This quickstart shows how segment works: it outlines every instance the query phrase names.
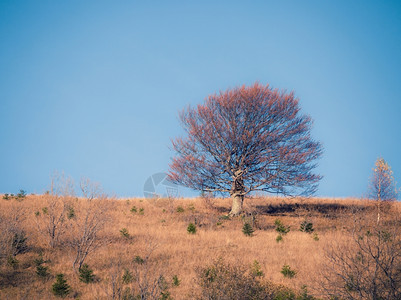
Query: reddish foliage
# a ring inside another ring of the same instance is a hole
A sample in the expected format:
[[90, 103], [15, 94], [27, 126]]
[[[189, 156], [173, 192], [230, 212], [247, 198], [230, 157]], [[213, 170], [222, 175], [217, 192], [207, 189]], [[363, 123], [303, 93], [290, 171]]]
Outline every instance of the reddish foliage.
[[173, 148], [177, 152], [170, 166], [170, 180], [196, 190], [226, 193], [237, 196], [243, 196], [253, 191], [264, 191], [288, 195], [299, 194], [310, 194], [315, 191], [321, 176], [312, 172], [316, 165], [316, 160], [321, 156], [322, 150], [321, 144], [313, 140], [310, 135], [312, 121], [309, 116], [300, 114], [298, 100], [293, 93], [288, 93], [256, 83], [249, 87], [244, 86], [232, 89], [209, 96], [204, 103], [195, 108], [189, 107], [180, 112], [180, 119], [187, 134], [186, 138], [178, 138], [173, 141]]

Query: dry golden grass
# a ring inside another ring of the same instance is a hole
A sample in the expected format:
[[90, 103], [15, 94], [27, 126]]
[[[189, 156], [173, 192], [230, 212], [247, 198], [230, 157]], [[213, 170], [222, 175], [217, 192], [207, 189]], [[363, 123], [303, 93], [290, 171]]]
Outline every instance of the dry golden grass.
[[[27, 253], [16, 255], [20, 266], [15, 270], [5, 265], [1, 266], [0, 281], [0, 299], [52, 299], [51, 287], [56, 273], [64, 273], [72, 292], [69, 296], [81, 299], [110, 299], [112, 275], [117, 272], [120, 277], [124, 267], [131, 266], [134, 256], [146, 257], [152, 248], [151, 258], [155, 274], [163, 273], [169, 282], [174, 274], [181, 280], [181, 285], [169, 288], [173, 299], [188, 299], [190, 291], [195, 288], [195, 268], [205, 266], [220, 256], [228, 262], [250, 266], [255, 259], [259, 262], [267, 280], [299, 290], [305, 284], [312, 295], [321, 296], [319, 286], [321, 276], [320, 272], [325, 266], [325, 250], [334, 240], [338, 243], [347, 243], [348, 231], [352, 226], [352, 211], [366, 206], [368, 202], [356, 199], [325, 199], [319, 198], [305, 199], [259, 198], [247, 199], [245, 203], [245, 211], [257, 213], [254, 236], [248, 237], [241, 232], [243, 220], [239, 218], [228, 220], [220, 218], [228, 213], [230, 205], [230, 199], [214, 199], [214, 207], [209, 207], [203, 199], [161, 199], [157, 200], [141, 199], [113, 199], [103, 200], [104, 208], [108, 210], [108, 219], [105, 227], [100, 233], [102, 245], [87, 257], [86, 262], [94, 271], [97, 279], [95, 283], [87, 284], [82, 283], [72, 269], [73, 256], [69, 247], [63, 246], [51, 249], [39, 233], [35, 220], [35, 212], [41, 210], [46, 205], [44, 197], [31, 195], [21, 202], [14, 200], [0, 200], [0, 208], [2, 216], [10, 216], [16, 212], [24, 216], [20, 224], [27, 234], [29, 249]], [[51, 261], [47, 264], [53, 277], [44, 281], [36, 276], [34, 260], [42, 252], [44, 258]], [[284, 238], [283, 242], [277, 243], [274, 221], [278, 218], [286, 225], [291, 226], [291, 230]], [[300, 223], [306, 219], [312, 222], [319, 239], [315, 241], [311, 235], [298, 231]], [[280, 271], [285, 263], [298, 272], [293, 279], [284, 278]], [[195, 235], [188, 234], [186, 228], [190, 222], [197, 223], [197, 231]], [[127, 228], [131, 238], [124, 238], [120, 233], [121, 228]], [[138, 209], [137, 214], [129, 211], [134, 205]], [[175, 210], [180, 205], [185, 211], [180, 213]], [[81, 202], [77, 200], [74, 205], [79, 206]], [[142, 207], [143, 215], [138, 212]]]

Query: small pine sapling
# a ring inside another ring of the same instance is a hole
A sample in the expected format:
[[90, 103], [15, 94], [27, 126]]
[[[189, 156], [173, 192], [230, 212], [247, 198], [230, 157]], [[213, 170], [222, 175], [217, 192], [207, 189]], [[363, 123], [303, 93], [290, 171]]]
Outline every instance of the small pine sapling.
[[66, 279], [64, 279], [64, 274], [60, 274], [62, 273], [56, 275], [56, 281], [52, 286], [52, 291], [54, 295], [59, 297], [63, 297], [67, 296], [70, 292], [70, 287], [67, 283]]
[[79, 270], [79, 277], [80, 281], [81, 281], [88, 284], [89, 283], [93, 282], [95, 278], [95, 275], [93, 274], [93, 270], [89, 268], [90, 267], [86, 264], [83, 264], [81, 268]]
[[287, 278], [291, 278], [295, 277], [295, 276], [297, 272], [295, 270], [291, 269], [291, 267], [287, 264], [283, 266], [281, 271], [280, 271], [283, 275], [283, 276]]
[[252, 227], [249, 223], [244, 223], [242, 230], [243, 233], [247, 236], [253, 236], [253, 233], [254, 231]]
[[194, 223], [189, 223], [188, 227], [187, 228], [187, 232], [190, 234], [195, 234], [197, 229], [196, 230], [196, 225], [192, 224]]

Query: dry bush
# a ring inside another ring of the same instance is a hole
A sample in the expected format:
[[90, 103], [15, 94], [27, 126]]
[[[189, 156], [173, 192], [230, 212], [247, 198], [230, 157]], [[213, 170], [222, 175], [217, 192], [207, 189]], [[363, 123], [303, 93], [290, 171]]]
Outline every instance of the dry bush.
[[49, 193], [43, 196], [44, 198], [44, 206], [35, 212], [35, 219], [37, 228], [39, 233], [47, 242], [51, 249], [60, 245], [60, 237], [64, 234], [67, 229], [66, 215], [69, 202], [74, 194], [73, 189], [73, 183], [71, 179], [63, 175], [55, 174], [52, 179]]
[[308, 295], [306, 289], [303, 289], [303, 292], [296, 292], [288, 288], [281, 285], [277, 285], [265, 280], [263, 280], [256, 276], [255, 273], [242, 266], [241, 263], [233, 264], [226, 263], [221, 257], [208, 266], [197, 268], [197, 273], [196, 282], [201, 290], [191, 296], [194, 298], [199, 299], [222, 300], [263, 300], [278, 299], [311, 300], [315, 298]]
[[381, 217], [381, 222], [377, 223], [377, 217], [374, 211], [369, 214], [354, 214], [354, 225], [346, 243], [341, 244], [337, 243], [331, 246], [327, 252], [328, 265], [323, 276], [324, 280], [323, 287], [327, 295], [344, 299], [401, 299], [401, 232], [399, 215], [399, 211], [394, 207], [392, 211], [388, 210], [386, 215]]
[[9, 257], [13, 257], [26, 251], [27, 247], [25, 242], [27, 238], [24, 230], [21, 225], [25, 217], [24, 210], [22, 209], [14, 210], [4, 209], [0, 211], [0, 265], [6, 261]]
[[102, 241], [99, 237], [100, 232], [108, 221], [108, 210], [106, 196], [101, 193], [100, 187], [96, 184], [92, 183], [88, 180], [82, 180], [80, 184], [80, 187], [83, 198], [77, 201], [80, 201], [79, 205], [75, 205], [74, 216], [70, 219], [67, 243], [72, 248], [74, 258], [73, 267], [76, 272], [81, 268], [85, 260], [90, 253], [94, 251], [100, 246]]
[[49, 247], [53, 248], [57, 247], [60, 243], [60, 238], [66, 229], [65, 217], [66, 211], [66, 201], [64, 197], [57, 195], [51, 194], [44, 196], [45, 206], [35, 212], [35, 220], [38, 232], [44, 239]]

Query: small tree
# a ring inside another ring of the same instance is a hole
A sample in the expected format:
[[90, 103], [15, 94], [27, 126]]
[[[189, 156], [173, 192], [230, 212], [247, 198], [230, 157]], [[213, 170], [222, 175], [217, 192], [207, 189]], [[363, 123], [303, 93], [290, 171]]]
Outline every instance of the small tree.
[[60, 243], [61, 238], [67, 230], [66, 225], [67, 227], [66, 221], [67, 203], [70, 197], [74, 194], [73, 189], [73, 184], [72, 179], [64, 176], [64, 174], [59, 174], [55, 173], [52, 177], [50, 191], [44, 195], [45, 203], [45, 207], [42, 207], [41, 212], [35, 212], [36, 217], [35, 221], [37, 225], [38, 232], [44, 237], [50, 247], [53, 248], [57, 247]]
[[68, 295], [70, 292], [70, 287], [67, 283], [67, 282], [64, 278], [64, 274], [57, 274], [56, 277], [56, 281], [52, 286], [52, 290], [53, 294], [60, 297], [64, 297]]
[[247, 236], [253, 236], [253, 233], [254, 231], [252, 227], [249, 223], [244, 223], [242, 230], [243, 233]]
[[193, 223], [189, 223], [188, 227], [187, 228], [187, 232], [190, 234], [195, 234], [196, 232], [196, 227]]
[[310, 133], [313, 120], [308, 116], [301, 114], [297, 99], [293, 93], [287, 93], [256, 83], [249, 87], [244, 86], [209, 96], [203, 104], [193, 108], [189, 107], [180, 114], [182, 124], [187, 134], [186, 138], [178, 138], [173, 141], [173, 149], [177, 152], [170, 166], [169, 178], [174, 182], [202, 192], [211, 192], [231, 195], [232, 201], [231, 215], [240, 215], [245, 195], [257, 191], [261, 191], [289, 195], [302, 194], [311, 195], [316, 189], [321, 176], [312, 172], [316, 165], [316, 160], [321, 156], [322, 150], [320, 143], [313, 140]]
[[69, 233], [69, 244], [74, 252], [75, 259], [74, 257], [73, 267], [75, 271], [78, 271], [82, 266], [87, 256], [96, 249], [100, 245], [101, 241], [99, 237], [99, 233], [103, 228], [107, 221], [108, 215], [107, 216], [108, 210], [106, 196], [101, 193], [100, 187], [96, 184], [92, 183], [86, 179], [80, 181], [80, 187], [83, 198], [80, 207], [80, 211], [77, 210], [76, 217], [71, 219], [72, 223], [71, 229]]
[[94, 273], [93, 275], [93, 270], [89, 268], [90, 267], [86, 264], [83, 264], [81, 268], [79, 270], [79, 277], [80, 281], [84, 282], [85, 283], [90, 283], [94, 281], [95, 277]]
[[379, 158], [375, 163], [375, 168], [373, 169], [373, 173], [369, 189], [369, 194], [370, 198], [376, 200], [377, 206], [377, 223], [380, 223], [381, 213], [383, 202], [387, 203], [391, 201], [395, 201], [398, 197], [398, 193], [391, 168], [387, 162], [383, 158]]

